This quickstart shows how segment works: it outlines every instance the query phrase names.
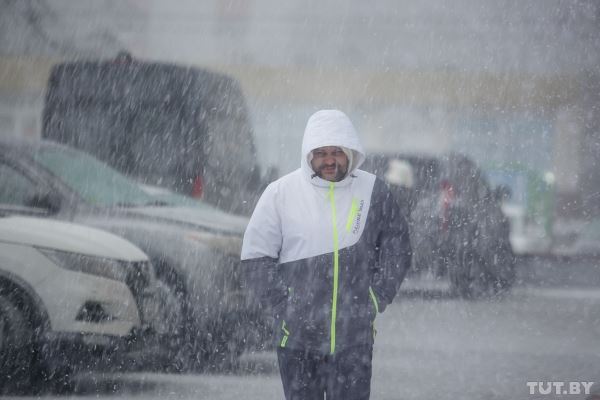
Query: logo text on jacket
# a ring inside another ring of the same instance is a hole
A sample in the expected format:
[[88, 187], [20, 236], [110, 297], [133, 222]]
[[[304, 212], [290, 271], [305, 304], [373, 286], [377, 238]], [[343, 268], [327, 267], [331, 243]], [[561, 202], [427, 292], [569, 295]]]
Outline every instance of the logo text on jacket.
[[353, 234], [357, 234], [359, 231], [362, 213], [364, 204], [364, 200], [361, 200], [359, 204], [358, 210], [355, 221], [352, 231]]

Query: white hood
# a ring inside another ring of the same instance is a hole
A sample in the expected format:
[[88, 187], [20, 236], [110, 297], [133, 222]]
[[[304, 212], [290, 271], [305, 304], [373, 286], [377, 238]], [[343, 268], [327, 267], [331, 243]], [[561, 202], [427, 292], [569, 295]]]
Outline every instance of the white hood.
[[97, 229], [87, 227], [80, 225], [47, 219], [26, 217], [2, 217], [0, 221], [0, 241], [17, 244], [33, 246], [105, 258], [118, 259], [124, 261], [144, 261], [148, 258], [141, 250], [129, 242], [116, 235]]
[[353, 152], [352, 161], [347, 174], [343, 181], [358, 168], [364, 162], [365, 156], [364, 151], [354, 127], [347, 115], [338, 110], [321, 110], [312, 115], [309, 119], [305, 129], [302, 146], [301, 163], [301, 168], [306, 176], [314, 183], [320, 186], [328, 186], [330, 182], [325, 181], [318, 177], [312, 178], [314, 172], [310, 166], [308, 158], [310, 153], [317, 148], [327, 146], [345, 147]]

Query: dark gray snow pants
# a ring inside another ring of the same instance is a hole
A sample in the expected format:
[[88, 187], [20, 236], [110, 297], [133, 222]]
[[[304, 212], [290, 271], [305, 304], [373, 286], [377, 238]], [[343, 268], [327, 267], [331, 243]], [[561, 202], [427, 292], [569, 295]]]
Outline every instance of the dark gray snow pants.
[[372, 369], [372, 346], [361, 346], [343, 350], [332, 355], [325, 355], [306, 351], [283, 348], [277, 348], [279, 368], [286, 400], [368, 400], [370, 396], [370, 385]]

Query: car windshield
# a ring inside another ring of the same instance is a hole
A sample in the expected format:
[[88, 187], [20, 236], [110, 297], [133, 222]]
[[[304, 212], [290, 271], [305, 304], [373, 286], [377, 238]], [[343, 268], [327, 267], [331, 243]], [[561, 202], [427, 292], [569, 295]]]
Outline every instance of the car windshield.
[[155, 204], [156, 199], [148, 195], [132, 181], [93, 157], [81, 152], [57, 147], [41, 147], [35, 154], [35, 160], [59, 178], [68, 186], [80, 195], [83, 199], [91, 204], [110, 207], [134, 207]]

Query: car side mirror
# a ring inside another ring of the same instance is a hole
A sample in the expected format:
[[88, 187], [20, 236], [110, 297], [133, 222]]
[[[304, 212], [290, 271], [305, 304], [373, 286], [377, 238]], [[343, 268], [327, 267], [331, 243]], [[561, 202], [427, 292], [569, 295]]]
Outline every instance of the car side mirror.
[[61, 200], [60, 196], [55, 193], [49, 192], [43, 193], [37, 193], [30, 198], [27, 203], [27, 206], [38, 208], [45, 210], [51, 214], [55, 214], [59, 212], [61, 208]]

